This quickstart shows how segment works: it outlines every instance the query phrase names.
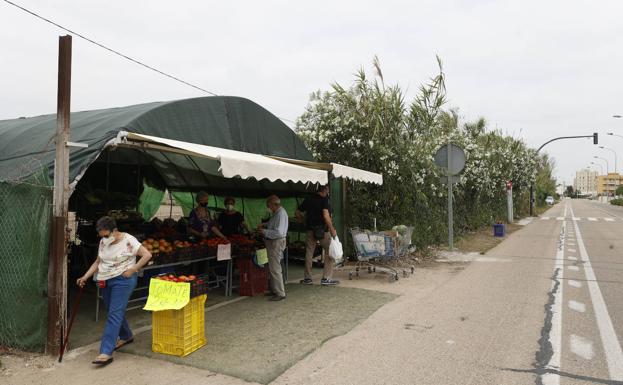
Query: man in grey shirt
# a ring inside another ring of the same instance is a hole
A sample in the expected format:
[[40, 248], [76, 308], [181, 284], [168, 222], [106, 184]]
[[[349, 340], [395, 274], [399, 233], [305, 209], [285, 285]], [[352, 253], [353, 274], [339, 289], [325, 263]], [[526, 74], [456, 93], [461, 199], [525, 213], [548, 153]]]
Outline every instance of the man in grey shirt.
[[281, 205], [280, 199], [275, 195], [271, 195], [267, 200], [267, 208], [271, 211], [272, 215], [268, 223], [259, 226], [264, 235], [267, 251], [269, 263], [271, 289], [273, 296], [269, 299], [272, 301], [280, 301], [286, 298], [281, 263], [286, 245], [286, 239], [289, 223], [287, 211]]

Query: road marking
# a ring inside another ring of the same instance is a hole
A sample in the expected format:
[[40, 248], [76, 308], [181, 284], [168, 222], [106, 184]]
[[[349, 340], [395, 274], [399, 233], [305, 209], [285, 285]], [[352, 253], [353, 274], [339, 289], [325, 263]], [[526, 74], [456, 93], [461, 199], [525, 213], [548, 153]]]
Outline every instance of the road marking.
[[571, 253], [576, 253], [577, 251], [577, 250], [572, 248], [568, 248], [568, 249], [567, 251]]
[[614, 222], [615, 220], [614, 218], [610, 218], [606, 217], [605, 219], [604, 217], [604, 220], [610, 222]]
[[576, 261], [578, 259], [576, 257], [570, 256], [567, 258], [570, 260], [572, 260]]
[[563, 217], [557, 217], [557, 220], [560, 221], [564, 221], [565, 218]]
[[575, 311], [583, 313], [586, 311], [586, 307], [584, 303], [578, 302], [573, 300], [569, 300], [568, 305], [569, 308]]
[[580, 281], [574, 280], [569, 280], [568, 283], [571, 286], [576, 288], [580, 288], [582, 287], [582, 283]]
[[579, 271], [579, 267], [577, 266], [568, 266], [568, 269], [574, 271]]
[[586, 218], [590, 221], [597, 221], [597, 218], [591, 217]]
[[[563, 290], [564, 268], [564, 245], [566, 226], [566, 221], [561, 224], [561, 230], [554, 267], [554, 277], [551, 290], [555, 300], [551, 306], [551, 328], [549, 332], [549, 343], [551, 344], [552, 354], [545, 368], [553, 371], [541, 375], [542, 385], [560, 385], [560, 376], [559, 374], [561, 362], [562, 330]], [[567, 212], [567, 203], [565, 207], [564, 215], [566, 216]]]
[[587, 252], [577, 223], [574, 224], [577, 235], [581, 257], [584, 262], [584, 270], [595, 314], [600, 335], [605, 352], [610, 376], [610, 380], [623, 381], [623, 351], [621, 347], [615, 331], [600, 289]]
[[549, 217], [541, 217], [541, 220], [548, 220], [551, 218]]
[[594, 355], [593, 345], [592, 341], [578, 335], [572, 334], [570, 337], [570, 347], [572, 352], [577, 355], [584, 359], [589, 360], [593, 359]]
[[575, 221], [579, 221], [582, 219], [578, 217], [573, 217], [572, 220]]

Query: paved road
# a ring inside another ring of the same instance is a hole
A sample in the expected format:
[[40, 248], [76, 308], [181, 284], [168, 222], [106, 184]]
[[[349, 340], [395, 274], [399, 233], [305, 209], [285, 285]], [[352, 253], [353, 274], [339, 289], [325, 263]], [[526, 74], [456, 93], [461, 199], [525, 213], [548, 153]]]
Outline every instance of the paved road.
[[623, 384], [623, 357], [618, 336], [623, 335], [623, 305], [620, 300], [623, 288], [623, 261], [620, 257], [623, 250], [623, 209], [588, 201], [564, 200], [501, 244], [425, 294], [415, 287], [393, 302], [388, 304], [350, 333], [330, 341], [317, 351], [284, 373], [275, 383], [280, 384], [579, 384]]
[[[391, 290], [401, 296], [385, 305], [347, 334], [330, 340], [310, 355], [285, 371], [273, 384], [353, 384], [482, 385], [545, 384], [623, 384], [623, 356], [619, 339], [623, 334], [623, 261], [621, 257], [623, 250], [623, 208], [579, 200], [565, 200], [515, 233], [493, 250], [470, 263], [444, 264], [436, 268], [418, 269], [415, 276], [390, 285], [380, 280], [343, 281], [344, 285], [379, 290]], [[27, 367], [18, 363], [12, 365], [13, 374], [0, 380], [13, 384], [103, 384], [113, 382], [143, 384], [186, 383], [217, 384], [244, 384], [239, 379], [120, 353], [113, 366], [98, 376], [88, 363], [95, 351], [71, 354], [62, 363], [41, 371], [38, 364]]]

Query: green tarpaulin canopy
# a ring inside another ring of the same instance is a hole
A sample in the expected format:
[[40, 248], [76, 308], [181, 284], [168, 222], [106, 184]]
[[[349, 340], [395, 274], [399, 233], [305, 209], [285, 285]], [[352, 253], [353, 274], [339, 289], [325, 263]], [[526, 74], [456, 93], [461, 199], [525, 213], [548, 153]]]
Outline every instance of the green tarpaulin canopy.
[[[312, 161], [313, 157], [293, 131], [266, 109], [245, 98], [225, 96], [214, 96], [166, 102], [157, 102], [118, 108], [77, 112], [71, 113], [71, 141], [88, 144], [89, 148], [72, 148], [70, 154], [70, 183], [83, 173], [102, 151], [107, 143], [116, 137], [119, 130], [252, 153]], [[56, 114], [0, 121], [0, 180], [21, 180], [35, 173], [42, 168], [47, 169], [52, 177], [54, 160], [56, 120]]]

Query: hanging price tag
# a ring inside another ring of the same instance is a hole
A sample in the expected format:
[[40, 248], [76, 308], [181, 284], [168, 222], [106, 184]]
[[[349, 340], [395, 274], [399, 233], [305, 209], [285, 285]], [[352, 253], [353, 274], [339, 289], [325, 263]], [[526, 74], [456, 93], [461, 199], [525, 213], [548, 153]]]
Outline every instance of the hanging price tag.
[[217, 254], [217, 261], [230, 260], [231, 258], [231, 244], [220, 244], [218, 245]]

